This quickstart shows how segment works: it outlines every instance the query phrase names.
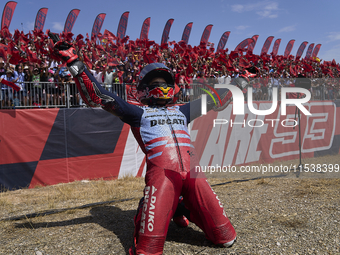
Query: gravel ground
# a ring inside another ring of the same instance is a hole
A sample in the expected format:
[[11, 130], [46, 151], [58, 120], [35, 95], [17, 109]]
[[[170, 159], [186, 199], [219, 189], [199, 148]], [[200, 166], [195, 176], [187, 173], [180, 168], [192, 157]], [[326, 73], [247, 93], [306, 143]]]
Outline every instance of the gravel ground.
[[[192, 223], [186, 229], [179, 228], [171, 221], [164, 249], [164, 254], [340, 254], [340, 201], [339, 197], [340, 179], [264, 178], [239, 182], [234, 180], [216, 178], [209, 180], [224, 206], [228, 216], [235, 228], [238, 235], [237, 243], [227, 249], [217, 247], [205, 239], [203, 232]], [[62, 199], [56, 202], [52, 207], [43, 199], [53, 187], [42, 187], [34, 189], [25, 189], [0, 193], [0, 254], [30, 254], [34, 255], [75, 254], [126, 254], [132, 243], [132, 237], [134, 228], [133, 220], [143, 184], [143, 178], [138, 180], [140, 185], [135, 193], [124, 193], [116, 199], [136, 197], [127, 201], [118, 201], [104, 204], [94, 205], [80, 209], [73, 208], [93, 201], [74, 199]], [[30, 213], [56, 209], [54, 208], [71, 208], [66, 211], [43, 216], [30, 217]], [[80, 186], [94, 187], [93, 181], [85, 183], [79, 182], [79, 188], [73, 184], [72, 188], [81, 190]], [[24, 216], [19, 220], [8, 220], [13, 216]], [[67, 186], [72, 184], [62, 184]]]

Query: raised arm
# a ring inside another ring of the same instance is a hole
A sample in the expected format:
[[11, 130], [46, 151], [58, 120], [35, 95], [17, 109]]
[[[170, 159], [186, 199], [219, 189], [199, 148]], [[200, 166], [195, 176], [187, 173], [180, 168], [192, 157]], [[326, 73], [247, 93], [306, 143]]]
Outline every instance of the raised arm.
[[121, 118], [125, 122], [133, 126], [138, 124], [143, 111], [141, 108], [134, 105], [129, 104], [115, 94], [109, 92], [103, 88], [86, 68], [83, 62], [80, 61], [72, 44], [66, 42], [58, 41], [55, 45], [54, 50], [55, 50], [54, 54], [62, 61], [66, 63], [68, 68], [74, 79], [80, 94], [86, 104], [92, 107], [101, 107], [107, 111]]

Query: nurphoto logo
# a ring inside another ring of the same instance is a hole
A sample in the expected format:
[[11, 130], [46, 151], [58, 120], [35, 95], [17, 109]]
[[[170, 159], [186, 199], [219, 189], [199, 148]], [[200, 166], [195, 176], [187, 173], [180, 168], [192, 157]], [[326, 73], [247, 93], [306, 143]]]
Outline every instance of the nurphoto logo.
[[[281, 115], [286, 115], [286, 108], [288, 104], [295, 105], [303, 114], [308, 115], [312, 115], [302, 104], [307, 102], [311, 99], [311, 95], [310, 91], [304, 88], [296, 87], [281, 87]], [[244, 115], [244, 96], [242, 90], [236, 86], [228, 84], [216, 84], [214, 88], [225, 88], [230, 90], [232, 94], [233, 98], [233, 115]], [[271, 108], [266, 110], [261, 110], [255, 109], [253, 105], [252, 92], [252, 88], [249, 86], [247, 96], [247, 104], [250, 112], [256, 115], [269, 115], [276, 111], [278, 99], [278, 87], [271, 88], [273, 89], [273, 99]], [[206, 115], [207, 111], [206, 99], [207, 95], [203, 93], [202, 98], [202, 102], [201, 109], [202, 115]], [[287, 93], [295, 93], [304, 94], [306, 97], [296, 98], [287, 98]], [[211, 93], [205, 89], [201, 89], [205, 91], [213, 98], [215, 105], [217, 105], [216, 101]]]

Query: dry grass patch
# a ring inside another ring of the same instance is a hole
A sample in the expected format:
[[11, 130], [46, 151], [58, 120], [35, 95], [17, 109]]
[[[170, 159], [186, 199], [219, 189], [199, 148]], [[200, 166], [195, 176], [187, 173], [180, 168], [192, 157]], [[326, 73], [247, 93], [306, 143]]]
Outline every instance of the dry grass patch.
[[328, 194], [340, 189], [340, 180], [338, 179], [300, 179], [295, 186], [295, 189], [292, 190], [292, 194], [296, 197], [315, 196], [319, 196], [328, 195]]
[[[218, 249], [205, 239], [203, 232], [191, 223], [188, 228], [180, 229], [171, 222], [163, 254], [304, 254], [340, 254], [339, 245], [339, 212], [339, 199], [340, 179], [296, 178], [267, 178], [263, 175], [259, 180], [250, 176], [235, 179], [225, 178], [210, 178], [209, 182], [225, 207], [226, 211], [238, 234], [238, 242], [230, 249]], [[91, 254], [127, 254], [129, 248], [132, 244], [132, 237], [134, 229], [133, 219], [139, 199], [143, 194], [144, 178], [127, 177], [119, 180], [102, 180], [78, 182], [4, 192], [0, 194], [0, 219], [21, 215], [27, 216], [19, 220], [0, 221], [0, 254], [35, 254], [38, 250], [43, 254], [57, 255], [62, 254], [72, 254], [76, 255]], [[51, 209], [52, 214], [39, 214], [50, 208], [67, 208], [67, 211]], [[112, 203], [92, 205], [94, 202], [117, 201]], [[132, 200], [122, 202], [118, 199], [137, 198]], [[92, 206], [80, 209], [80, 206], [89, 204]], [[35, 212], [40, 215], [26, 217]]]
[[9, 207], [13, 207], [13, 204], [7, 199], [9, 198], [6, 198], [0, 197], [0, 207], [2, 208]]
[[270, 183], [270, 179], [266, 178], [260, 178], [262, 179], [258, 179], [256, 182], [257, 185], [273, 185]]
[[38, 212], [55, 209], [72, 208], [86, 204], [130, 198], [140, 198], [143, 194], [144, 178], [126, 177], [125, 178], [114, 180], [78, 181], [70, 183], [65, 183], [43, 187], [36, 187], [32, 189], [24, 189], [0, 193], [0, 204], [1, 208], [0, 215], [0, 219], [10, 215], [15, 215], [24, 212], [24, 214]]
[[277, 223], [286, 227], [291, 228], [303, 228], [307, 226], [307, 220], [299, 217], [300, 216], [296, 213], [295, 213], [291, 215], [281, 215], [277, 217], [274, 218], [273, 223]]

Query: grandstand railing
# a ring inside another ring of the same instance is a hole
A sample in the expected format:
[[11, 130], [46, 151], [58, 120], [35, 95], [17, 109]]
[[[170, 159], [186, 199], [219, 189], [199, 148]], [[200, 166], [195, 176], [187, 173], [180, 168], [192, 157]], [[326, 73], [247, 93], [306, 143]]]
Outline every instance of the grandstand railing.
[[[63, 108], [86, 107], [80, 96], [77, 88], [74, 82], [61, 83], [55, 82], [24, 82], [26, 83], [16, 84], [23, 89], [17, 92], [12, 89], [5, 86], [1, 89], [0, 98], [0, 109], [13, 109], [48, 108]], [[317, 87], [312, 87], [312, 100], [335, 100], [340, 98], [340, 91], [336, 89], [330, 89], [324, 86], [319, 86]], [[190, 101], [190, 95], [195, 95], [199, 97], [204, 92], [197, 86], [192, 86], [180, 92], [179, 103], [185, 103]], [[126, 89], [126, 85], [130, 85], [132, 84], [101, 84], [105, 89], [120, 96], [122, 99], [127, 100]], [[259, 88], [253, 89], [253, 101], [271, 101], [271, 88], [269, 87], [265, 89]]]
[[[15, 108], [18, 109], [41, 108], [63, 108], [86, 107], [81, 98], [75, 83], [71, 82], [64, 83], [58, 82], [26, 82], [22, 83], [15, 83], [22, 89], [17, 92], [6, 86], [1, 89], [0, 100], [0, 109], [11, 109]], [[111, 84], [113, 85], [101, 84], [105, 89], [116, 94], [126, 101], [125, 84]]]

